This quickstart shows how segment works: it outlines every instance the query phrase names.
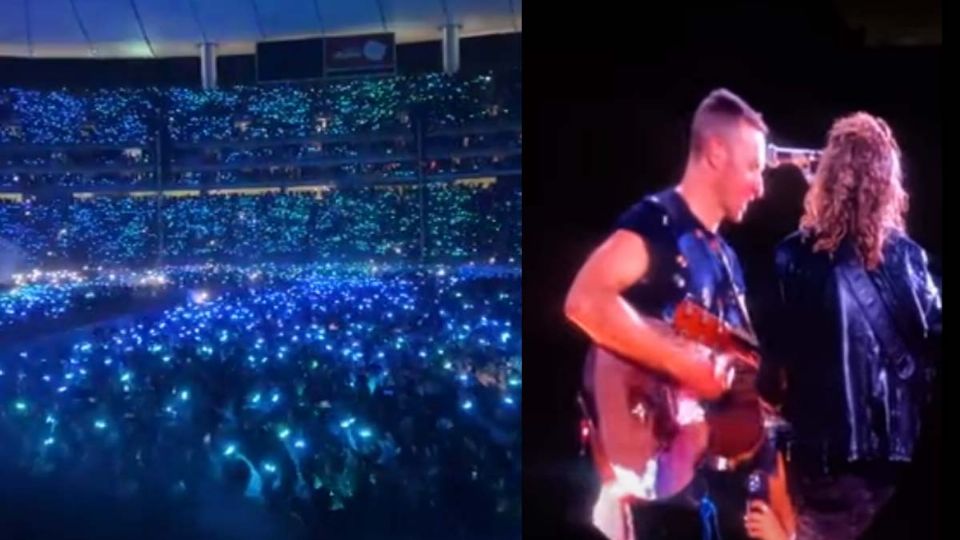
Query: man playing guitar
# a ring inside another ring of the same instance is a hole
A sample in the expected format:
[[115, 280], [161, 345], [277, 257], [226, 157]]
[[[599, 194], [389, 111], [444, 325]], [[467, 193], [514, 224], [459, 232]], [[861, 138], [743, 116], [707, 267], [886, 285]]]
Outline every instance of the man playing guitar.
[[[740, 222], [749, 204], [763, 195], [767, 127], [759, 114], [737, 96], [723, 89], [712, 92], [700, 105], [692, 122], [691, 145], [684, 175], [676, 187], [642, 199], [619, 218], [614, 232], [590, 255], [576, 277], [565, 302], [565, 315], [594, 341], [584, 369], [584, 405], [592, 424], [591, 443], [603, 482], [593, 513], [593, 524], [611, 540], [626, 540], [636, 536], [672, 538], [701, 537], [695, 530], [670, 530], [660, 510], [672, 501], [696, 514], [697, 504], [705, 500], [698, 469], [711, 452], [711, 403], [730, 395], [731, 384], [753, 391], [752, 378], [745, 384], [732, 378], [734, 366], [750, 366], [739, 354], [710, 347], [677, 331], [678, 308], [696, 306], [731, 330], [749, 336], [752, 332], [744, 302], [742, 273], [735, 253], [716, 232], [723, 221]], [[770, 502], [754, 501], [741, 530], [756, 538], [786, 538], [793, 526], [785, 489], [776, 488], [784, 482], [773, 466]], [[638, 518], [634, 523], [633, 502], [638, 502]], [[724, 421], [723, 431], [738, 426]], [[687, 526], [700, 527], [695, 516]], [[755, 448], [746, 448], [746, 457], [753, 456]]]

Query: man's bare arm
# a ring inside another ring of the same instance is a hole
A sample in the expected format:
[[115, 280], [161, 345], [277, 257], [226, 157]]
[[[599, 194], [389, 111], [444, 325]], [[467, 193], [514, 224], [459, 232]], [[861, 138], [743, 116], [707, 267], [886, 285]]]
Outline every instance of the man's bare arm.
[[566, 299], [564, 314], [596, 343], [648, 368], [668, 375], [704, 398], [717, 397], [724, 389], [720, 377], [715, 375], [702, 348], [673, 334], [662, 321], [639, 314], [621, 295], [624, 290], [647, 276], [650, 268], [649, 252], [643, 237], [625, 230], [618, 230], [593, 252], [578, 273]]

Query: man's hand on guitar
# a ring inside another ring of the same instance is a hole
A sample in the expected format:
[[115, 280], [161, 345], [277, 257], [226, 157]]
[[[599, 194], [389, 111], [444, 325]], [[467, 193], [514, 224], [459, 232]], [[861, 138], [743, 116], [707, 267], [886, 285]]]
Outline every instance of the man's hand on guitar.
[[734, 368], [738, 362], [741, 362], [740, 358], [734, 355], [722, 354], [713, 355], [714, 375], [723, 382], [725, 390], [729, 389], [732, 385], [735, 374]]
[[676, 372], [672, 374], [682, 386], [701, 400], [714, 400], [718, 398], [729, 388], [731, 377], [730, 366], [733, 360], [725, 355], [718, 355], [713, 358], [708, 348], [697, 346], [690, 348], [690, 354], [676, 366]]

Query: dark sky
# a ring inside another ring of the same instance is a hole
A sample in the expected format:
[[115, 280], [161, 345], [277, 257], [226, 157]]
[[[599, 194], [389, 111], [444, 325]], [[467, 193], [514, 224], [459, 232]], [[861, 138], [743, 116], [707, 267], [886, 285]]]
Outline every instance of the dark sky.
[[942, 45], [942, 10], [940, 0], [835, 0], [838, 11], [851, 28], [863, 29], [867, 43], [871, 45]]

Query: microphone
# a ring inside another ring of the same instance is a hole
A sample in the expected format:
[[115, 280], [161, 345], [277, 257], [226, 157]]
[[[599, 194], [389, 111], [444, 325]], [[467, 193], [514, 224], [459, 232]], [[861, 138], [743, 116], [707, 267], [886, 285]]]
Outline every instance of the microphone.
[[767, 147], [767, 167], [772, 169], [785, 165], [792, 165], [800, 169], [807, 181], [811, 182], [818, 166], [823, 153], [821, 150], [802, 148], [781, 147], [771, 143]]

